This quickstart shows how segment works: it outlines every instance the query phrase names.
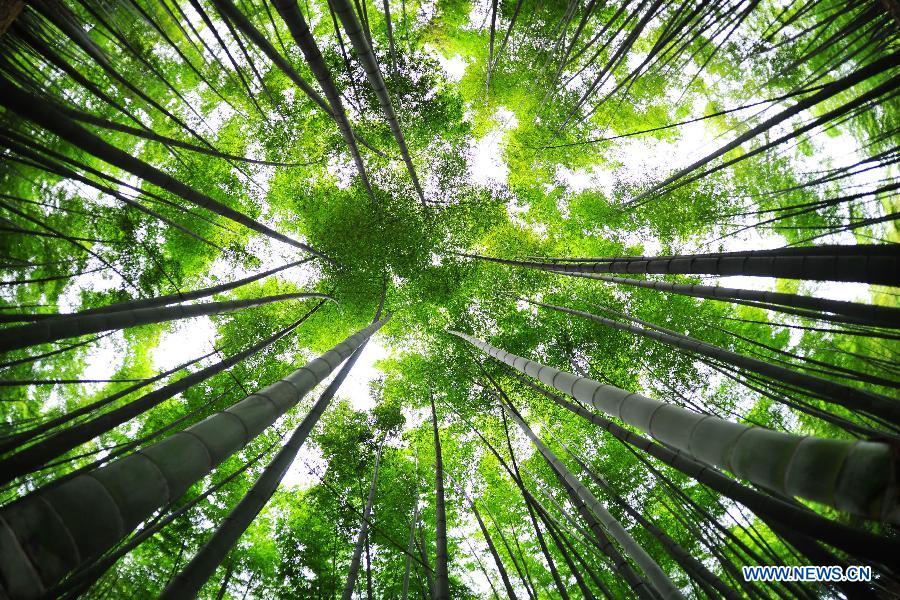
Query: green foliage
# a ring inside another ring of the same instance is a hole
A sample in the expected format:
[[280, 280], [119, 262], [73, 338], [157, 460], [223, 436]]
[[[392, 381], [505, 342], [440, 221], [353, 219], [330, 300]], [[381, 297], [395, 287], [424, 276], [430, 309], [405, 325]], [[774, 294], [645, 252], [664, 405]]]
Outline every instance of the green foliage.
[[[578, 39], [556, 45], [568, 3], [524, 0], [501, 57], [489, 66], [490, 2], [462, 0], [391, 3], [396, 70], [389, 50], [383, 2], [363, 2], [374, 49], [426, 196], [426, 207], [418, 199], [387, 122], [344, 33], [340, 47], [324, 0], [301, 3], [357, 134], [373, 194], [367, 194], [335, 122], [244, 38], [236, 40], [211, 3], [202, 3], [216, 32], [186, 3], [127, 3], [71, 2], [70, 11], [113, 70], [105, 70], [30, 7], [0, 40], [4, 52], [38, 68], [24, 70], [3, 58], [4, 78], [18, 74], [70, 108], [228, 154], [281, 163], [280, 167], [231, 161], [80, 123], [106, 141], [233, 209], [309, 245], [328, 257], [213, 297], [222, 300], [307, 291], [333, 298], [310, 315], [317, 300], [279, 302], [213, 317], [207, 340], [198, 321], [131, 328], [95, 342], [84, 337], [5, 354], [1, 378], [13, 382], [104, 377], [112, 382], [2, 387], [0, 434], [15, 434], [99, 400], [175, 364], [160, 354], [176, 340], [206, 361], [168, 377], [170, 382], [305, 318], [299, 327], [263, 351], [85, 444], [1, 492], [6, 502], [115, 452], [132, 450], [199, 421], [278, 380], [371, 322], [380, 300], [391, 318], [372, 343], [389, 350], [363, 398], [340, 392], [307, 442], [283, 485], [200, 594], [203, 598], [332, 598], [342, 591], [379, 445], [383, 451], [369, 543], [375, 598], [400, 597], [414, 507], [429, 561], [435, 558], [434, 457], [429, 398], [436, 401], [446, 477], [452, 598], [481, 598], [500, 580], [462, 492], [474, 498], [517, 590], [533, 585], [538, 598], [558, 597], [520, 490], [478, 435], [489, 441], [561, 525], [573, 546], [617, 598], [633, 593], [608, 562], [566, 519], [576, 514], [547, 464], [502, 417], [493, 377], [542, 438], [691, 597], [704, 595], [654, 536], [633, 522], [613, 496], [591, 481], [559, 442], [564, 441], [624, 499], [725, 580], [732, 580], [724, 556], [741, 565], [748, 560], [706, 530], [689, 503], [724, 524], [722, 528], [773, 561], [798, 562], [792, 551], [758, 518], [734, 519], [735, 506], [680, 473], [643, 456], [524, 386], [506, 369], [470, 351], [446, 330], [460, 330], [556, 368], [725, 418], [794, 433], [845, 439], [856, 435], [820, 412], [875, 430], [882, 424], [816, 397], [737, 376], [722, 366], [598, 323], [532, 307], [519, 299], [537, 299], [599, 314], [607, 308], [741, 353], [790, 364], [842, 382], [865, 373], [868, 390], [891, 394], [876, 378], [896, 379], [896, 339], [843, 335], [806, 317], [468, 259], [464, 252], [506, 258], [647, 255], [830, 241], [898, 240], [894, 225], [852, 223], [896, 212], [897, 202], [884, 194], [839, 200], [878, 179], [808, 181], [896, 146], [898, 98], [890, 98], [826, 130], [736, 163], [639, 206], [628, 204], [637, 194], [759, 122], [752, 108], [668, 127], [835, 79], [864, 55], [866, 36], [846, 37], [849, 17], [831, 16], [825, 2], [797, 12], [795, 27], [773, 32], [784, 3], [760, 2], [721, 47], [714, 27], [690, 33], [670, 62], [630, 77], [662, 38], [679, 5], [667, 2], [588, 103], [577, 103], [636, 22], [616, 17], [617, 3], [598, 3], [591, 16], [579, 4], [565, 33], [585, 21]], [[0, 314], [71, 312], [212, 286], [296, 260], [300, 253], [115, 168], [5, 110], [0, 117], [2, 199]], [[156, 597], [247, 491], [322, 390], [318, 390], [172, 505], [180, 507], [261, 453], [251, 468], [130, 553], [93, 587], [88, 597]], [[308, 82], [314, 79], [275, 9], [255, 1], [238, 4]], [[27, 49], [18, 26], [38, 30], [122, 111]], [[846, 103], [887, 78], [882, 75], [803, 113], [811, 119]], [[789, 36], [819, 23], [815, 36], [845, 36], [812, 54]], [[500, 1], [493, 52], [498, 54], [517, 3]], [[410, 595], [425, 593], [427, 580], [414, 544]], [[822, 288], [780, 280], [777, 291], [815, 295]], [[896, 305], [892, 291], [867, 290], [875, 304]], [[551, 543], [549, 554], [568, 581], [562, 550]], [[142, 208], [131, 207], [97, 188], [115, 189]], [[896, 165], [878, 169], [883, 185], [896, 178]], [[765, 141], [756, 140], [725, 155], [735, 159]], [[167, 116], [138, 92], [159, 103], [190, 128]], [[665, 276], [660, 281], [709, 284], [703, 280]], [[850, 142], [860, 150], [831, 158]], [[570, 64], [556, 69], [569, 43]], [[34, 155], [15, 149], [23, 136]], [[795, 102], [775, 102], [767, 116]], [[115, 409], [149, 390], [113, 402]]]

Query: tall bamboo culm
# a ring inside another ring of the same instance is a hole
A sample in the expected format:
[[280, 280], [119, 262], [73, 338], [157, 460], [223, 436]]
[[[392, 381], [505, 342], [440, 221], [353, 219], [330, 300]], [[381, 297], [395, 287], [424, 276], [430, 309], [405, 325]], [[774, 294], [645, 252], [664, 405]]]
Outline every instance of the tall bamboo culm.
[[118, 542], [159, 508], [179, 498], [192, 485], [270, 426], [346, 359], [381, 325], [381, 320], [354, 334], [321, 356], [277, 382], [243, 399], [229, 408], [159, 442], [90, 473], [77, 477], [46, 491], [39, 490], [0, 510], [0, 591], [12, 600], [25, 600], [39, 597], [72, 570], [86, 564]]
[[507, 352], [466, 334], [450, 331], [456, 336], [498, 360], [606, 414], [616, 417], [665, 444], [683, 452], [702, 462], [726, 469], [741, 478], [790, 497], [796, 496], [821, 503], [849, 513], [877, 520], [900, 522], [900, 511], [895, 477], [897, 462], [891, 447], [881, 442], [859, 440], [853, 441], [794, 435], [757, 427], [752, 427], [693, 412], [584, 377], [580, 377]]

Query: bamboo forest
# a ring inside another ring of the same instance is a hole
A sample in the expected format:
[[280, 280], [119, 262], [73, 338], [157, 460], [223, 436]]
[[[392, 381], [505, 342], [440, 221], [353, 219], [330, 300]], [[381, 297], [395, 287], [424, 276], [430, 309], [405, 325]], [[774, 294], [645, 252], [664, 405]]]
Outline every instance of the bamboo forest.
[[900, 598], [900, 235], [900, 1], [882, 0], [0, 0], [0, 600], [57, 599], [671, 599], [786, 600]]

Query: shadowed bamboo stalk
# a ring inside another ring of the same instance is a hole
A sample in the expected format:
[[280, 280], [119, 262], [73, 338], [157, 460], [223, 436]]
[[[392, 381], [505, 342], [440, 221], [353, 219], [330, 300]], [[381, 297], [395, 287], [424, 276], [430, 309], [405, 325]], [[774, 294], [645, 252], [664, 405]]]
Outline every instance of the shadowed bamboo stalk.
[[[564, 583], [557, 567], [556, 562], [550, 552], [544, 535], [540, 526], [536, 512], [532, 504], [529, 500], [530, 494], [524, 485], [514, 451], [505, 412], [501, 411], [500, 415], [502, 419], [507, 450], [510, 456], [511, 470], [502, 463], [513, 480], [523, 498], [536, 539], [559, 596], [563, 600], [570, 600], [566, 584]], [[498, 391], [503, 395], [502, 389], [491, 379]], [[482, 372], [490, 378], [489, 374], [482, 366]]]
[[516, 423], [558, 475], [564, 479], [591, 511], [603, 524], [608, 532], [644, 572], [657, 594], [666, 599], [682, 598], [681, 593], [655, 561], [632, 537], [619, 522], [599, 501], [568, 469], [528, 426], [516, 409], [509, 404], [503, 404], [504, 409]]
[[223, 480], [211, 486], [206, 490], [175, 510], [170, 512], [160, 511], [165, 514], [144, 527], [127, 542], [83, 569], [78, 571], [47, 593], [48, 597], [59, 597], [67, 600], [71, 598], [80, 597], [88, 588], [99, 580], [118, 560], [208, 497], [235, 479], [263, 458], [265, 454], [272, 450], [279, 440], [254, 456]]
[[[60, 418], [51, 420], [47, 425], [34, 428], [43, 431], [82, 415], [94, 412], [95, 417], [52, 434], [0, 461], [0, 484], [4, 484], [26, 474], [53, 466], [51, 460], [139, 415], [184, 391], [192, 385], [201, 382], [233, 365], [285, 335], [295, 325], [286, 330], [280, 331], [259, 343], [225, 360], [195, 372], [135, 399], [120, 407], [99, 415], [101, 407], [137, 389], [142, 386], [132, 386], [99, 402], [77, 410]], [[11, 438], [12, 448], [37, 434], [27, 430], [23, 437], [17, 436]], [[172, 372], [179, 370], [186, 365], [181, 365]]]
[[[603, 554], [608, 557], [614, 569], [633, 589], [637, 597], [643, 600], [654, 600], [657, 596], [650, 588], [650, 584], [642, 579], [609, 538], [605, 530], [568, 482], [554, 470], [555, 474], [566, 491], [575, 507], [588, 525], [590, 532], [585, 534], [586, 539]], [[492, 444], [472, 422], [453, 410], [456, 416], [466, 423], [492, 454], [506, 471], [516, 484], [523, 496], [529, 496], [530, 493], [511, 468]], [[507, 542], [502, 530], [488, 509], [488, 514], [499, 533], [506, 549], [530, 598], [534, 600], [536, 596], [533, 583], [523, 557], [524, 574], [520, 568], [510, 546]], [[502, 388], [496, 386], [497, 392], [502, 394]], [[519, 542], [514, 538], [517, 547]]]
[[[689, 165], [637, 196], [628, 203], [632, 206], [637, 205], [642, 200], [666, 188], [694, 171], [707, 165], [716, 159], [739, 147], [744, 143], [808, 109], [872, 77], [880, 74], [896, 66], [900, 53], [894, 52], [856, 70], [826, 85], [816, 93], [801, 100], [740, 135], [720, 148]], [[699, 178], [695, 176], [680, 183], [682, 185]]]
[[466, 334], [449, 331], [492, 357], [602, 412], [616, 417], [665, 444], [708, 464], [727, 469], [739, 477], [791, 497], [797, 496], [825, 504], [846, 512], [878, 520], [893, 522], [900, 520], [895, 474], [898, 466], [892, 447], [881, 442], [837, 440], [790, 434], [729, 422], [710, 415], [699, 414], [583, 377], [579, 377], [507, 352]]
[[480, 529], [496, 566], [504, 586], [508, 598], [512, 600], [517, 600], [517, 595], [513, 587], [511, 581], [491, 536], [474, 501], [458, 483], [456, 486], [457, 492], [463, 497], [469, 505]]
[[231, 282], [219, 284], [202, 289], [166, 295], [156, 296], [149, 298], [126, 301], [98, 307], [81, 310], [77, 314], [82, 315], [123, 311], [124, 310], [149, 308], [204, 298], [246, 285], [293, 267], [301, 265], [311, 260], [307, 258], [296, 261]]
[[[350, 124], [338, 90], [335, 85], [313, 36], [295, 0], [271, 0], [274, 6], [283, 19], [296, 43], [300, 48], [312, 73], [323, 92], [332, 110], [332, 114], [350, 151], [360, 177], [370, 197], [374, 202], [374, 195]], [[226, 2], [229, 0], [215, 0], [219, 2]]]
[[[511, 469], [498, 453], [492, 450], [498, 460], [513, 480], [522, 496], [536, 535], [539, 546], [546, 562], [560, 598], [566, 600], [570, 598], [566, 584], [562, 579], [553, 557], [550, 553], [544, 536], [541, 530], [538, 520], [544, 525], [553, 540], [559, 548], [559, 543], [552, 531], [546, 519], [546, 512], [541, 504], [528, 490], [524, 484], [512, 444], [505, 412], [501, 410], [501, 415], [503, 423], [504, 435], [510, 457]], [[585, 583], [574, 568], [564, 549], [560, 548], [564, 559], [580, 587]], [[479, 364], [482, 371], [490, 380], [505, 401], [509, 401], [502, 389], [484, 368]]]
[[[533, 504], [529, 501], [530, 493], [525, 487], [513, 447], [505, 412], [501, 408], [500, 416], [503, 422], [503, 434], [506, 441], [506, 447], [512, 467], [511, 469], [497, 452], [495, 455], [503, 467], [512, 479], [522, 496], [531, 526], [534, 531], [534, 535], [546, 563], [558, 595], [563, 600], [569, 600], [569, 592], [559, 573], [556, 563], [547, 545], [547, 541], [538, 521], [538, 516]], [[496, 384], [484, 367], [479, 363], [481, 370], [497, 388], [502, 396], [503, 392]]]
[[595, 596], [581, 573], [591, 570], [583, 567], [580, 570], [573, 559], [577, 554], [570, 542], [565, 536], [559, 524], [540, 502], [536, 497], [530, 495], [529, 500], [535, 508], [539, 515], [554, 543], [557, 547], [572, 575], [576, 579], [576, 584], [581, 591], [584, 599], [589, 600], [594, 600]]
[[330, 115], [334, 114], [327, 102], [315, 91], [311, 85], [304, 80], [290, 64], [272, 45], [241, 11], [228, 0], [214, 0], [215, 6], [227, 19], [231, 21], [238, 30], [257, 46], [270, 61], [274, 64], [308, 97], [323, 110]]
[[[558, 513], [562, 515], [565, 520], [572, 528], [571, 534], [577, 533], [582, 536], [584, 540], [596, 544], [597, 540], [593, 536], [591, 532], [587, 530], [571, 515], [567, 512], [545, 488], [543, 492], [544, 497], [552, 504]], [[574, 541], [563, 535], [562, 537], [573, 554], [598, 588], [599, 588], [606, 598], [613, 600], [614, 596], [609, 590], [605, 583], [600, 579], [595, 570], [588, 565], [585, 559], [577, 549]], [[601, 550], [601, 554], [604, 554], [614, 570], [618, 568], [608, 555]], [[557, 524], [560, 531], [564, 533], [562, 529], [562, 524]], [[636, 596], [640, 597], [640, 593], [636, 592]], [[648, 586], [643, 585], [644, 589]]]
[[328, 295], [317, 293], [290, 293], [257, 298], [205, 303], [192, 305], [180, 305], [132, 309], [108, 313], [86, 314], [73, 314], [32, 324], [5, 329], [3, 337], [0, 341], [0, 351], [7, 351], [78, 336], [105, 331], [195, 317], [212, 315], [284, 300], [306, 298], [317, 298], [332, 299]]
[[608, 257], [585, 259], [545, 259], [541, 261], [503, 259], [464, 253], [458, 255], [513, 266], [527, 267], [540, 270], [570, 273], [674, 274], [703, 274], [723, 276], [753, 276], [791, 279], [856, 282], [883, 285], [900, 286], [900, 244], [881, 245], [840, 245], [785, 248], [774, 250], [715, 253], [692, 255], [648, 257]]
[[198, 206], [205, 208], [218, 215], [227, 218], [263, 235], [309, 252], [327, 260], [332, 260], [304, 243], [296, 241], [186, 185], [172, 176], [112, 145], [80, 126], [39, 97], [17, 87], [4, 77], [0, 77], [0, 103], [8, 109], [52, 132], [73, 145], [110, 164], [126, 171], [176, 195]]
[[[799, 534], [795, 531], [776, 522], [765, 522], [770, 529], [780, 537], [796, 548], [812, 565], [839, 565], [845, 568], [849, 564], [822, 546], [818, 541]], [[831, 584], [843, 593], [848, 599], [859, 600], [875, 600], [879, 597], [867, 582], [835, 582]]]
[[24, 7], [25, 5], [24, 0], [5, 0], [0, 3], [0, 36], [2, 36], [16, 19]]
[[708, 569], [702, 562], [695, 558], [649, 519], [644, 517], [641, 512], [631, 506], [628, 501], [616, 492], [605, 479], [596, 473], [572, 450], [563, 443], [565, 449], [587, 475], [598, 485], [607, 492], [610, 496], [626, 513], [658, 540], [665, 549], [687, 573], [701, 582], [713, 587], [718, 594], [731, 600], [739, 600], [740, 596], [717, 576]]
[[391, 60], [391, 73], [395, 78], [397, 75], [397, 55], [393, 32], [393, 27], [389, 2], [389, 0], [383, 0], [383, 5], [385, 16], [385, 23]]
[[435, 404], [429, 387], [429, 398], [431, 406], [435, 456], [435, 485], [436, 553], [435, 588], [433, 600], [450, 600], [449, 585], [446, 513], [445, 506], [443, 460]]
[[[589, 565], [585, 558], [575, 545], [573, 541], [567, 537], [566, 533], [561, 524], [556, 521], [552, 521], [558, 537], [578, 563], [582, 571], [586, 573], [593, 583], [596, 588], [600, 590], [602, 598], [613, 600], [614, 596], [607, 586], [599, 576], [594, 568]], [[585, 594], [585, 598], [592, 600], [596, 597], [592, 594]]]
[[[854, 556], [861, 557], [877, 563], [889, 564], [895, 570], [900, 562], [892, 556], [900, 556], [900, 544], [888, 538], [827, 519], [797, 503], [791, 503], [748, 487], [727, 476], [720, 471], [691, 457], [687, 454], [653, 442], [601, 416], [550, 392], [522, 375], [514, 374], [515, 378], [553, 402], [603, 429], [625, 444], [641, 450], [724, 496], [744, 505], [763, 518], [779, 521], [814, 539], [818, 539]], [[736, 544], [749, 551], [738, 538], [732, 536], [728, 528], [718, 527]], [[653, 471], [658, 473], [643, 456], [634, 451], [635, 455]], [[707, 518], [716, 523], [713, 517], [707, 514]], [[760, 564], [764, 561], [760, 558], [754, 557]]]
[[577, 492], [559, 472], [553, 470], [554, 474], [568, 495], [571, 501], [584, 521], [588, 524], [587, 540], [604, 555], [608, 558], [615, 572], [626, 582], [637, 597], [642, 600], [655, 599], [659, 597], [648, 580], [641, 576], [631, 565], [604, 529], [600, 522], [581, 499]]
[[416, 541], [420, 556], [420, 563], [427, 568], [424, 569], [428, 592], [428, 596], [433, 598], [435, 589], [434, 578], [434, 571], [431, 567], [430, 560], [428, 556], [424, 531], [420, 522], [417, 529], [418, 537]]
[[533, 508], [537, 514], [566, 564], [584, 598], [588, 600], [594, 600], [594, 596], [592, 592], [574, 561], [566, 543], [560, 535], [556, 524], [552, 517], [534, 496], [529, 494], [526, 500]]
[[382, 75], [371, 46], [362, 29], [356, 14], [353, 8], [348, 0], [331, 0], [330, 4], [341, 22], [353, 46], [357, 53], [357, 57], [363, 67], [370, 85], [377, 97], [410, 175], [415, 190], [423, 206], [425, 205], [425, 199], [402, 132]]
[[216, 353], [215, 351], [180, 364], [166, 371], [161, 372], [154, 376], [144, 379], [137, 383], [126, 387], [114, 393], [55, 418], [49, 419], [20, 432], [3, 438], [0, 442], [0, 454], [6, 453], [24, 443], [32, 441], [42, 434], [54, 428], [64, 424], [78, 417], [100, 409], [105, 406], [137, 390], [152, 384], [194, 364]]
[[[368, 342], [367, 337], [348, 359], [286, 443], [268, 465], [252, 487], [185, 568], [168, 584], [159, 598], [168, 599], [195, 597], [200, 590], [241, 536], [266, 505], [278, 487], [310, 433], [344, 381]], [[388, 318], [383, 321], [376, 321], [380, 328]]]
[[418, 496], [414, 495], [413, 513], [410, 525], [410, 532], [405, 563], [405, 569], [402, 584], [402, 592], [401, 599], [407, 600], [409, 590], [410, 576], [412, 565], [412, 555], [415, 545], [415, 532], [418, 521]]
[[364, 509], [361, 522], [349, 568], [348, 575], [342, 594], [342, 600], [351, 600], [353, 595], [366, 539], [367, 539], [369, 527], [369, 522], [374, 504], [379, 471], [383, 448], [383, 439], [378, 446], [374, 467], [372, 482], [370, 487], [366, 505]]
[[[85, 26], [65, 4], [59, 0], [34, 0], [29, 7], [34, 9], [72, 41], [112, 78], [171, 120], [184, 130], [205, 144], [212, 147], [200, 134], [183, 120], [174, 114], [140, 87], [115, 68], [102, 48], [92, 40]], [[161, 77], [161, 73], [150, 64], [143, 55], [134, 48], [129, 46], [129, 53], [146, 67], [197, 116], [202, 118], [196, 110], [170, 83]], [[103, 22], [103, 18], [86, 3], [81, 4], [95, 20]], [[123, 49], [129, 44], [122, 44], [123, 39], [119, 36], [116, 41]], [[26, 22], [30, 22], [32, 15], [25, 12]], [[115, 32], [108, 26], [103, 27], [115, 36]], [[45, 30], [45, 26], [37, 26], [36, 31]]]
[[[820, 298], [780, 292], [752, 290], [694, 284], [680, 284], [661, 281], [651, 281], [597, 274], [577, 273], [565, 273], [574, 276], [601, 280], [606, 282], [707, 299], [714, 299], [728, 302], [743, 301], [755, 302], [772, 305], [771, 310], [779, 310], [779, 306], [806, 309], [817, 312], [827, 313], [860, 319], [858, 322], [877, 327], [900, 328], [900, 308]], [[823, 320], [828, 320], [828, 315], [822, 315]]]
[[[530, 600], [535, 600], [536, 596], [529, 580], [519, 563], [500, 524], [495, 518], [490, 509], [484, 506], [488, 517], [495, 528], [503, 546], [513, 565], [522, 587], [526, 592]], [[482, 436], [482, 440], [487, 444], [487, 442]], [[494, 455], [499, 456], [499, 454]]]
[[230, 154], [213, 149], [207, 148], [158, 134], [152, 130], [148, 131], [144, 129], [128, 126], [71, 108], [56, 104], [54, 107], [73, 119], [99, 127], [110, 130], [124, 133], [147, 140], [158, 142], [168, 147], [175, 147], [185, 149], [193, 152], [227, 160], [261, 165], [289, 167], [304, 166], [310, 163], [289, 163], [254, 159], [242, 156]]
[[356, 143], [356, 139], [348, 120], [340, 98], [325, 66], [321, 55], [295, 3], [277, 1], [273, 3], [287, 25], [292, 35], [300, 46], [313, 73], [326, 97], [327, 103], [315, 91], [236, 6], [229, 0], [214, 0], [215, 7], [245, 35], [283, 72], [311, 99], [334, 119], [351, 154], [358, 172], [370, 196], [372, 196], [372, 189]]
[[380, 321], [354, 334], [321, 356], [277, 382], [243, 399], [229, 408], [159, 442], [86, 475], [82, 475], [50, 489], [32, 494], [0, 510], [0, 541], [4, 550], [0, 555], [0, 590], [12, 600], [37, 598], [73, 569], [88, 562], [114, 545], [157, 509], [177, 499], [192, 485], [270, 426], [327, 376], [380, 326]]
[[624, 315], [620, 315], [644, 326], [638, 327], [582, 311], [560, 306], [524, 300], [534, 305], [592, 320], [607, 326], [639, 335], [678, 348], [760, 374], [819, 395], [828, 401], [845, 407], [851, 410], [862, 411], [900, 425], [900, 402], [892, 398], [791, 369], [724, 349], [691, 337]]

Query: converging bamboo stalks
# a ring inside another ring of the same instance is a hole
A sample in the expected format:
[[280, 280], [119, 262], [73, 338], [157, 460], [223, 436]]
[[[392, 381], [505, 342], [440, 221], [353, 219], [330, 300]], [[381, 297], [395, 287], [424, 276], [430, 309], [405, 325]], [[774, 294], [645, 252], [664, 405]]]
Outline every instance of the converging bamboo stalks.
[[743, 478], [789, 496], [798, 496], [826, 504], [847, 512], [879, 520], [894, 521], [900, 518], [897, 493], [891, 485], [895, 464], [891, 449], [887, 444], [864, 441], [854, 442], [799, 436], [727, 422], [712, 416], [695, 413], [583, 377], [576, 376], [507, 352], [460, 332], [449, 332], [500, 361], [629, 424], [700, 461], [724, 468]]
[[[368, 336], [355, 350], [286, 443], [268, 465], [253, 487], [231, 513], [229, 517], [185, 568], [167, 586], [161, 597], [166, 598], [180, 598], [195, 595], [212, 574], [216, 567], [222, 562], [237, 540], [268, 502], [293, 462], [301, 447], [349, 373], [368, 341]], [[374, 323], [380, 328], [388, 318]], [[376, 459], [375, 476], [377, 480], [378, 459]], [[368, 519], [369, 505], [363, 519]]]
[[451, 3], [374, 0], [0, 0], [0, 513], [0, 600], [146, 598], [539, 599], [888, 599], [900, 591], [900, 291], [897, 194], [900, 159], [900, 4], [895, 0], [463, 0]]
[[125, 308], [121, 310], [92, 312], [87, 314], [60, 315], [56, 318], [35, 323], [6, 329], [4, 339], [0, 343], [0, 351], [7, 351], [83, 335], [128, 327], [207, 315], [212, 315], [292, 299], [318, 298], [331, 299], [328, 295], [317, 293], [289, 293], [259, 298], [225, 301], [191, 305], [157, 306], [146, 308]]
[[[43, 493], [38, 492], [0, 510], [5, 535], [19, 550], [2, 555], [0, 570], [8, 595], [24, 598], [38, 597], [46, 588], [54, 585], [70, 570], [96, 557], [134, 529], [156, 509], [179, 498], [188, 488], [226, 458], [245, 445], [298, 403], [300, 399], [351, 354], [384, 323], [379, 321], [362, 330], [290, 375], [191, 427], [87, 475], [83, 475]], [[47, 558], [35, 562], [31, 557], [36, 553]], [[45, 528], [52, 523], [54, 528], [52, 536]], [[59, 520], [46, 518], [53, 514], [59, 515]]]

